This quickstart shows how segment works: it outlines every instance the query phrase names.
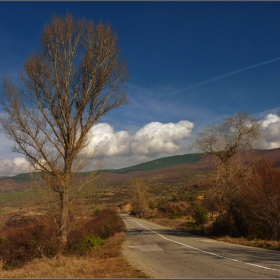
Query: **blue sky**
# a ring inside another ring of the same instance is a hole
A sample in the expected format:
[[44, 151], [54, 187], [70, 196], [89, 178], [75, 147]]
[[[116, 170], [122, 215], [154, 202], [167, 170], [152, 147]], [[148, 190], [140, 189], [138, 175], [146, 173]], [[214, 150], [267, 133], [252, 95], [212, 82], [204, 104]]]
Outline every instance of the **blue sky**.
[[[27, 57], [40, 47], [40, 34], [45, 25], [55, 15], [64, 16], [68, 11], [77, 18], [84, 17], [89, 20], [100, 21], [111, 24], [113, 29], [118, 33], [122, 55], [129, 63], [129, 72], [130, 78], [127, 84], [127, 94], [131, 103], [114, 111], [100, 120], [103, 125], [99, 125], [97, 134], [105, 141], [109, 140], [114, 143], [118, 152], [107, 154], [100, 149], [99, 157], [104, 157], [105, 167], [121, 167], [163, 156], [186, 153], [186, 144], [191, 141], [199, 129], [208, 124], [221, 121], [223, 117], [245, 110], [264, 121], [271, 120], [267, 128], [264, 148], [273, 148], [280, 144], [278, 137], [279, 128], [280, 86], [280, 2], [190, 2], [186, 1], [172, 2], [88, 2], [30, 2], [0, 2], [0, 74], [16, 77]], [[22, 156], [11, 152], [11, 143], [4, 136], [0, 134], [0, 174], [8, 174], [11, 167], [15, 165], [15, 159]], [[181, 126], [185, 127], [185, 134], [177, 130]], [[163, 139], [166, 134], [171, 135], [169, 140]], [[150, 148], [143, 152], [143, 144]], [[101, 140], [95, 139], [97, 147]], [[156, 144], [163, 149], [154, 149]], [[19, 172], [23, 170], [13, 168]]]

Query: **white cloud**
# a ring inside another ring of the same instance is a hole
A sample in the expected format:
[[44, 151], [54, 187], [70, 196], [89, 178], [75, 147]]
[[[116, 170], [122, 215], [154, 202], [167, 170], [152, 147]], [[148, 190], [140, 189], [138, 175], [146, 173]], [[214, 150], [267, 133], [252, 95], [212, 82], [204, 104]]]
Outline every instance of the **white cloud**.
[[26, 173], [31, 172], [31, 167], [29, 163], [23, 158], [18, 157], [14, 159], [13, 160], [9, 159], [0, 160], [0, 175], [3, 176], [10, 176], [15, 175], [21, 173]]
[[122, 155], [127, 155], [130, 153], [130, 149], [131, 135], [127, 131], [123, 131], [115, 132], [112, 126], [106, 123], [100, 123], [96, 125], [91, 129], [91, 134], [92, 138], [90, 141], [89, 149], [93, 150], [96, 149], [98, 156], [104, 156], [108, 157]]
[[261, 126], [263, 135], [262, 136], [261, 144], [261, 148], [267, 149], [276, 148], [280, 147], [280, 118], [278, 115], [274, 114], [268, 114], [266, 118], [264, 120], [260, 121]]
[[267, 119], [265, 119], [261, 122], [261, 126], [264, 128], [266, 128], [271, 124], [275, 123], [280, 122], [280, 117], [275, 114], [268, 114], [266, 118]]
[[[152, 122], [147, 124], [133, 133], [123, 130], [119, 131], [115, 131], [113, 127], [107, 123], [100, 123], [94, 126], [90, 131], [91, 135], [90, 144], [88, 148], [85, 152], [91, 153], [96, 149], [96, 158], [105, 160], [102, 168], [119, 168], [133, 165], [160, 157], [177, 154], [187, 153], [186, 147], [189, 140], [192, 136], [194, 124], [186, 120], [183, 120], [177, 123], [170, 123]], [[268, 114], [264, 119], [260, 121], [261, 127], [263, 133], [260, 148], [268, 149], [280, 147], [280, 117], [275, 114]], [[18, 157], [14, 159], [0, 159], [0, 175], [14, 175], [20, 173], [30, 172], [30, 164], [23, 158]], [[7, 148], [8, 143], [3, 143], [2, 150], [2, 157], [7, 156], [4, 152]]]
[[[90, 132], [90, 137], [91, 137], [89, 146], [85, 149], [84, 153], [92, 154], [95, 150], [95, 156], [97, 160], [104, 159], [104, 164], [103, 168], [120, 168], [125, 166], [129, 166], [163, 156], [172, 155], [185, 152], [186, 138], [190, 137], [194, 124], [185, 120], [183, 120], [177, 123], [169, 123], [151, 122], [141, 128], [133, 134], [127, 131], [115, 131], [113, 127], [107, 123], [100, 123], [94, 126], [93, 127]], [[30, 172], [30, 165], [24, 158], [16, 158], [14, 159], [6, 159], [0, 160], [0, 175], [12, 175], [20, 173]]]
[[[140, 129], [133, 135], [126, 131], [120, 131], [118, 132], [114, 131], [113, 127], [106, 123], [101, 123], [94, 126], [91, 130], [92, 139], [89, 146], [90, 150], [96, 149], [96, 154], [97, 158], [104, 157], [108, 158], [117, 156], [120, 163], [121, 162], [125, 162], [125, 158], [131, 165], [131, 162], [137, 163], [144, 159], [148, 159], [163, 154], [172, 154], [180, 152], [183, 149], [184, 145], [181, 141], [190, 136], [193, 128], [194, 124], [188, 121], [184, 120], [177, 123], [169, 123], [165, 124], [158, 122], [151, 122]], [[110, 162], [116, 162], [116, 159], [111, 159]]]
[[137, 132], [133, 138], [133, 142], [131, 145], [133, 154], [142, 155], [155, 155], [163, 153], [174, 153], [180, 151], [180, 146], [178, 141], [183, 139], [189, 137], [194, 126], [194, 124], [188, 121], [181, 121], [177, 123], [171, 123], [163, 124], [159, 122], [153, 122], [146, 125]]

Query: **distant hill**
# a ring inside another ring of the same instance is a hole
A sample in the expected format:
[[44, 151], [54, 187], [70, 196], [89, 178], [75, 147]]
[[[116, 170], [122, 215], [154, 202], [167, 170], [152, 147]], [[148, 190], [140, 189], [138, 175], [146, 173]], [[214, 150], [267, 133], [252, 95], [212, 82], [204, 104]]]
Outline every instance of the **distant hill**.
[[0, 177], [0, 181], [3, 180], [11, 179], [17, 183], [22, 183], [29, 182], [33, 179], [37, 179], [39, 178], [39, 174], [35, 172], [33, 173], [26, 173], [20, 174], [13, 176], [7, 177], [9, 176], [2, 176]]
[[150, 161], [132, 166], [124, 168], [118, 169], [105, 169], [101, 171], [116, 173], [117, 174], [123, 174], [136, 171], [146, 171], [158, 169], [177, 165], [184, 164], [191, 164], [197, 162], [201, 159], [202, 154], [196, 153], [191, 154], [180, 155], [165, 157]]
[[[167, 168], [173, 172], [177, 169], [180, 170], [184, 170], [188, 169], [195, 170], [209, 170], [214, 168], [213, 156], [202, 157], [202, 154], [198, 153], [191, 154], [187, 154], [165, 157], [143, 163], [124, 168], [118, 169], [104, 169], [99, 171], [99, 173], [109, 173], [118, 175], [131, 173], [136, 172], [141, 172], [156, 171], [156, 173], [166, 172]], [[18, 184], [31, 182], [30, 181], [40, 177], [38, 173], [24, 173], [26, 174], [21, 174], [7, 178], [6, 176], [0, 177], [0, 186], [5, 184], [9, 182], [14, 182]], [[275, 149], [265, 150], [254, 150], [253, 154], [258, 157], [262, 157], [266, 158], [271, 161], [274, 167], [280, 167], [280, 147]], [[250, 160], [250, 155], [248, 151], [239, 151], [238, 156], [241, 160], [245, 162]], [[82, 172], [77, 174], [79, 178], [85, 176], [90, 172]]]
[[[280, 148], [274, 148], [276, 149], [263, 150], [265, 149], [246, 150], [239, 150], [235, 157], [242, 162], [246, 164], [252, 161], [252, 159], [263, 158], [269, 160], [272, 164], [273, 167], [280, 167]], [[195, 163], [195, 164], [197, 168], [202, 170], [215, 168], [214, 159], [215, 157], [211, 155], [204, 156], [199, 162]]]
[[[197, 162], [201, 159], [201, 154], [197, 153], [180, 155], [165, 157], [154, 160], [139, 164], [124, 168], [118, 169], [105, 169], [98, 171], [102, 173], [107, 172], [117, 174], [123, 174], [132, 172], [137, 171], [146, 171], [158, 169], [183, 164], [191, 164]], [[25, 173], [23, 174], [17, 174], [19, 175], [9, 177], [5, 176], [0, 177], [0, 181], [7, 180], [7, 179], [15, 181], [17, 183], [25, 183], [35, 179], [35, 180], [39, 178], [39, 173]], [[88, 174], [90, 172], [80, 172], [78, 176], [82, 177]]]

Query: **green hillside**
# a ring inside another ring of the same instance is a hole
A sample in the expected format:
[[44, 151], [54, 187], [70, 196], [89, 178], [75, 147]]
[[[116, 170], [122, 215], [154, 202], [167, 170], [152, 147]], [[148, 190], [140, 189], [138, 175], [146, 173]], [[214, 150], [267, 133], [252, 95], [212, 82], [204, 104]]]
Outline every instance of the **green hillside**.
[[176, 165], [188, 163], [193, 163], [198, 162], [201, 158], [201, 154], [196, 153], [194, 154], [189, 154], [181, 155], [166, 157], [161, 158], [147, 162], [139, 164], [129, 167], [118, 169], [114, 169], [102, 170], [105, 171], [120, 174], [122, 174], [135, 171], [145, 171], [157, 169]]
[[29, 173], [17, 174], [19, 175], [8, 177], [10, 176], [4, 176], [0, 177], [0, 180], [11, 179], [13, 179], [15, 182], [20, 183], [31, 182], [29, 181], [36, 179], [34, 180], [38, 180], [40, 178], [39, 173], [35, 173], [35, 172], [33, 173]]
[[[193, 163], [198, 162], [201, 158], [201, 154], [196, 153], [194, 154], [177, 155], [175, 156], [165, 157], [132, 166], [124, 168], [118, 169], [104, 169], [99, 171], [102, 172], [109, 172], [117, 174], [122, 174], [131, 172], [136, 171], [147, 171], [176, 165], [188, 163]], [[9, 177], [7, 177], [13, 179], [15, 182], [20, 183], [29, 182], [33, 179], [34, 180], [35, 179], [36, 180], [40, 178], [38, 173], [27, 173]], [[80, 177], [86, 176], [89, 172], [82, 172], [77, 175]], [[6, 175], [5, 177], [1, 178], [0, 176], [0, 180], [2, 180], [7, 179]]]

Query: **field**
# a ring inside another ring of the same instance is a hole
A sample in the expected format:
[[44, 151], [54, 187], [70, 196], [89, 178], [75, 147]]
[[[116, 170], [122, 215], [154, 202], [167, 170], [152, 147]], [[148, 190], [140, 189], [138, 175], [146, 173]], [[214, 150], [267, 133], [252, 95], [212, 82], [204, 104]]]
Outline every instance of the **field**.
[[[186, 155], [167, 157], [130, 167], [113, 171], [103, 170], [97, 173], [84, 190], [83, 197], [80, 202], [92, 205], [93, 208], [99, 207], [119, 207], [130, 202], [131, 198], [130, 189], [132, 182], [135, 178], [141, 178], [148, 184], [150, 191], [149, 199], [153, 201], [158, 200], [178, 200], [185, 201], [191, 199], [195, 199], [203, 193], [203, 188], [194, 185], [203, 179], [207, 178], [208, 174], [212, 172], [214, 165], [211, 157], [207, 157], [201, 158], [201, 154], [188, 154]], [[38, 204], [38, 186], [40, 186], [39, 175], [34, 174], [20, 174], [16, 176], [8, 178], [0, 178], [0, 222], [12, 215], [20, 211], [25, 213], [32, 211]], [[273, 163], [277, 170], [280, 166], [280, 149], [274, 149], [270, 150], [259, 150], [255, 151], [257, 156], [264, 156], [270, 159]], [[79, 173], [73, 187], [75, 188], [80, 185], [85, 177], [89, 173]], [[242, 153], [241, 156], [246, 162], [246, 153]]]
[[[193, 155], [189, 156], [177, 156], [160, 159], [129, 168], [111, 171], [103, 170], [96, 173], [91, 181], [84, 188], [81, 196], [77, 198], [76, 203], [71, 211], [78, 211], [85, 208], [86, 214], [92, 213], [108, 207], [122, 212], [123, 207], [131, 203], [131, 192], [132, 182], [137, 178], [141, 179], [148, 185], [148, 194], [149, 212], [147, 218], [162, 225], [190, 231], [200, 234], [206, 234], [208, 223], [198, 227], [194, 225], [190, 216], [195, 206], [199, 205], [205, 191], [204, 187], [198, 183], [209, 177], [214, 167], [211, 157], [206, 157], [201, 159], [201, 155]], [[141, 278], [148, 277], [140, 271], [130, 266], [121, 256], [121, 244], [125, 237], [124, 233], [111, 238], [109, 243], [92, 256], [84, 257], [64, 257], [59, 260], [45, 258], [45, 260], [36, 259], [24, 266], [10, 271], [0, 270], [0, 278], [43, 278], [46, 274], [50, 278]], [[44, 205], [41, 200], [42, 196], [38, 195], [38, 188], [41, 187], [38, 174], [22, 174], [9, 178], [0, 178], [0, 233], [7, 220], [11, 218], [17, 219], [23, 216], [32, 216], [41, 211]], [[227, 236], [213, 237], [230, 242], [280, 250], [280, 242], [256, 239], [234, 238]], [[280, 149], [265, 151], [256, 151], [257, 155], [267, 156], [273, 163], [276, 170], [280, 168]], [[82, 184], [88, 173], [80, 173], [76, 178], [73, 185], [74, 189]], [[242, 160], [246, 161], [246, 153], [240, 155]], [[106, 269], [110, 265], [110, 270]]]

